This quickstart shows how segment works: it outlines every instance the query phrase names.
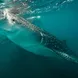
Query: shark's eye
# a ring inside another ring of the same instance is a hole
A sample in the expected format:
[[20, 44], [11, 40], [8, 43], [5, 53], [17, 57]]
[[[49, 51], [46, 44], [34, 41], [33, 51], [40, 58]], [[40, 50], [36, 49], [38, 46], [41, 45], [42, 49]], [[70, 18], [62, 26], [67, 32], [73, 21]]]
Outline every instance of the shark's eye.
[[12, 19], [13, 22], [15, 22], [15, 19]]

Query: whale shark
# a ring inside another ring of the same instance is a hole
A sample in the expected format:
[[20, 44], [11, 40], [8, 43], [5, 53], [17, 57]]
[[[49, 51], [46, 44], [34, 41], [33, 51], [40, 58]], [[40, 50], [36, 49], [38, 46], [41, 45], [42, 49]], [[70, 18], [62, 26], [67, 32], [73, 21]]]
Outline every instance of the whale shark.
[[[5, 13], [5, 18], [8, 20], [11, 25], [16, 24], [17, 24], [18, 30], [18, 32], [16, 32], [16, 35], [12, 35], [11, 33], [11, 35], [7, 35], [7, 36], [11, 41], [25, 49], [29, 51], [32, 51], [36, 53], [39, 49], [44, 47], [53, 52], [54, 52], [63, 58], [73, 62], [78, 63], [78, 59], [74, 56], [72, 54], [73, 51], [67, 46], [66, 41], [62, 41], [52, 34], [49, 33], [43, 29], [39, 27], [34, 25], [34, 24], [31, 23], [27, 20], [20, 16], [18, 16], [13, 12], [12, 14], [11, 9], [7, 9], [3, 12], [5, 12], [4, 15]], [[32, 35], [33, 32], [33, 37]], [[29, 36], [30, 34], [30, 38]], [[27, 37], [28, 35], [28, 39]]]
[[36, 54], [39, 54], [38, 51], [41, 51], [39, 50], [44, 48], [45, 50], [42, 51], [46, 51], [50, 50], [50, 51], [55, 53], [63, 58], [73, 62], [78, 63], [78, 58], [72, 55], [72, 53], [73, 51], [67, 46], [66, 41], [63, 41], [59, 39], [55, 36], [54, 35], [49, 33], [45, 30], [33, 24], [26, 19], [25, 19], [19, 15], [20, 13], [20, 11], [18, 7], [15, 7], [11, 8], [5, 8], [2, 12], [1, 10], [2, 17], [1, 15], [2, 19], [4, 19], [8, 20], [9, 25], [7, 26], [9, 27], [4, 28], [4, 31], [7, 33], [5, 33], [8, 39], [10, 40], [21, 47]]

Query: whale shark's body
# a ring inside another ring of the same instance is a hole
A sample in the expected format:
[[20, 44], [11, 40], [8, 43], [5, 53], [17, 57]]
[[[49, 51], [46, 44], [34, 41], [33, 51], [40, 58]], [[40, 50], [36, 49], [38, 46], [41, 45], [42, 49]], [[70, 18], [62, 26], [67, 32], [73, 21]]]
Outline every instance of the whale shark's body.
[[[19, 8], [13, 7], [15, 8], [8, 8], [4, 9], [3, 13], [4, 11], [4, 17], [1, 18], [6, 19], [7, 19], [10, 25], [11, 23], [11, 26], [8, 27], [10, 27], [15, 24], [17, 24], [18, 32], [16, 32], [16, 35], [12, 33], [13, 34], [7, 34], [7, 37], [16, 44], [27, 50], [32, 51], [36, 53], [36, 49], [38, 51], [39, 49], [37, 48], [42, 48], [44, 47], [54, 52], [64, 58], [71, 61], [78, 63], [78, 60], [69, 53], [73, 51], [72, 50], [71, 51], [65, 42], [60, 40], [55, 36], [42, 29], [37, 26], [35, 26], [35, 25], [31, 23], [27, 20], [22, 17], [19, 16], [20, 12]], [[29, 34], [34, 33], [34, 36], [33, 37]], [[34, 49], [35, 48], [33, 51], [33, 45], [34, 47], [35, 45]], [[32, 37], [27, 37], [29, 35]]]
[[[35, 25], [30, 23], [30, 22], [19, 16], [18, 16], [15, 14], [11, 12], [10, 11], [10, 10], [7, 11], [6, 9], [7, 13], [6, 11], [7, 14], [5, 15], [8, 20], [10, 18], [7, 18], [7, 16], [11, 16], [10, 21], [15, 23], [20, 24], [19, 27], [21, 27], [22, 25], [23, 28], [28, 30], [29, 31], [34, 32], [32, 33], [36, 33], [36, 38], [35, 36], [36, 40], [38, 36], [39, 40], [37, 40], [37, 41], [32, 43], [30, 42], [32, 45], [34, 44], [38, 46], [35, 46], [35, 49], [39, 46], [37, 45], [42, 46], [48, 48], [50, 50], [51, 50], [57, 54], [68, 60], [78, 63], [78, 60], [74, 57], [71, 55], [72, 53], [71, 54], [69, 53], [73, 51], [71, 50], [70, 50], [66, 43], [65, 42], [60, 40], [55, 36], [42, 29], [37, 26], [35, 26]], [[7, 37], [15, 43], [24, 48], [25, 49], [30, 50], [28, 51], [32, 51], [33, 48], [30, 46], [32, 48], [28, 48], [27, 43], [23, 43], [23, 41], [21, 40], [25, 40], [24, 37], [25, 39], [25, 34], [23, 37], [22, 35], [25, 33], [22, 33], [22, 31], [16, 36], [18, 37], [14, 36], [16, 37], [9, 35], [11, 36], [7, 35]], [[22, 38], [20, 38], [20, 34], [21, 34]], [[27, 30], [25, 30], [23, 30], [25, 31]]]

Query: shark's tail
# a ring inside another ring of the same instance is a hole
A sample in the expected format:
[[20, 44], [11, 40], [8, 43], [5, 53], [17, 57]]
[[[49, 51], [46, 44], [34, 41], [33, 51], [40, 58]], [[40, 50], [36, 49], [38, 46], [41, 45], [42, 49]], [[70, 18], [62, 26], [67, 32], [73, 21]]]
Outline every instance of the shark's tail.
[[63, 58], [69, 61], [74, 63], [78, 63], [78, 58], [77, 57], [63, 52], [58, 52], [60, 51], [53, 50], [55, 53], [59, 55]]

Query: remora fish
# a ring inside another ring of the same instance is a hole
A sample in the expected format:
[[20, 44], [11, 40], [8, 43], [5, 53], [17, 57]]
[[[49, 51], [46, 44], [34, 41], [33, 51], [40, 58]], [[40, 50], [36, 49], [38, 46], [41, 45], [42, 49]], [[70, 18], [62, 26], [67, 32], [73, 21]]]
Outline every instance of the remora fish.
[[[9, 16], [10, 15], [11, 16], [10, 20], [12, 21], [10, 22], [14, 22], [22, 25], [23, 28], [28, 29], [28, 30], [33, 32], [37, 34], [40, 38], [40, 40], [36, 43], [39, 45], [44, 46], [49, 49], [53, 51], [57, 54], [64, 58], [73, 62], [78, 63], [78, 59], [73, 56], [70, 54], [68, 53], [73, 51], [71, 50], [70, 50], [66, 44], [62, 41], [55, 37], [54, 35], [50, 34], [46, 31], [32, 24], [28, 21], [23, 18], [18, 16], [14, 14], [9, 11], [8, 11], [7, 15]], [[8, 36], [7, 34], [7, 37], [15, 43], [26, 49], [28, 49], [26, 46], [26, 44], [24, 45], [18, 42], [20, 41], [17, 41], [21, 39], [20, 38], [18, 39], [11, 37], [13, 36]]]

